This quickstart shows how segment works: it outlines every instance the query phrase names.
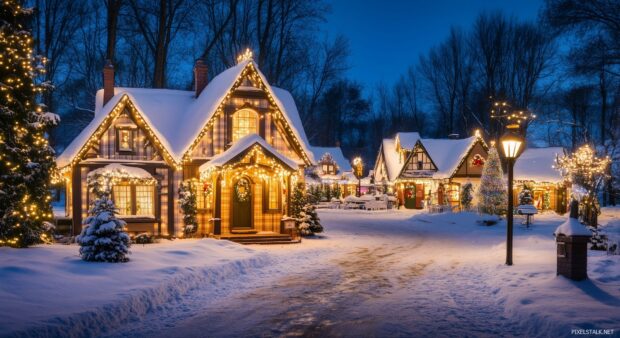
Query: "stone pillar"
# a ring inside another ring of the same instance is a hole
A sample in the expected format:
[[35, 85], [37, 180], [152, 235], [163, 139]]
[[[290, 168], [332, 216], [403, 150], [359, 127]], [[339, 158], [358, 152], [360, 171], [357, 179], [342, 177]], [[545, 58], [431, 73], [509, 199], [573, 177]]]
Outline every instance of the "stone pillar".
[[576, 281], [587, 279], [587, 256], [588, 250], [587, 246], [591, 235], [590, 231], [582, 224], [578, 220], [578, 202], [574, 200], [571, 204], [571, 210], [569, 219], [557, 228], [555, 233], [556, 237], [557, 251], [557, 275], [561, 275]]

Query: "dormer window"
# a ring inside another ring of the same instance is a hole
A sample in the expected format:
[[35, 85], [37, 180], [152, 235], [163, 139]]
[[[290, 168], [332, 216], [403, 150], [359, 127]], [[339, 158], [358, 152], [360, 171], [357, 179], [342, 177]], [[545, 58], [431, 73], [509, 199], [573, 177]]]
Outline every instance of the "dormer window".
[[258, 134], [258, 115], [255, 111], [248, 109], [245, 109], [238, 111], [233, 114], [232, 133], [232, 143], [243, 137], [254, 133]]
[[334, 165], [330, 164], [323, 164], [322, 166], [322, 170], [324, 174], [335, 174], [335, 169]]

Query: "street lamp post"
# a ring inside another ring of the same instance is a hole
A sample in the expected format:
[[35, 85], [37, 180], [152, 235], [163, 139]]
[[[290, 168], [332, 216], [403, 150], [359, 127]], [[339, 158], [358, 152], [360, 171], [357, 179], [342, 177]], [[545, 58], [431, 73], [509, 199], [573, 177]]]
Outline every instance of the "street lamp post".
[[358, 180], [357, 194], [357, 198], [361, 196], [361, 179], [363, 175], [363, 162], [360, 156], [354, 158], [353, 163], [354, 174]]
[[513, 263], [512, 257], [513, 245], [513, 221], [514, 217], [513, 212], [513, 170], [515, 161], [521, 153], [523, 148], [522, 145], [524, 143], [523, 139], [519, 134], [519, 124], [512, 124], [507, 126], [507, 132], [502, 136], [501, 141], [508, 164], [508, 195], [507, 218], [507, 242], [506, 246], [507, 250], [506, 259], [506, 265], [512, 265]]

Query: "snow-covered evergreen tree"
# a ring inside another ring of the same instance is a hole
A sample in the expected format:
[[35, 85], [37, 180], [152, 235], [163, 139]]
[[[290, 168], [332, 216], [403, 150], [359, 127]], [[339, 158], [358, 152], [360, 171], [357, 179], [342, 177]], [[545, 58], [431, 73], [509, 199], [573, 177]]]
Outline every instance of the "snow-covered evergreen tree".
[[469, 211], [471, 208], [471, 206], [473, 198], [473, 187], [472, 183], [468, 182], [462, 186], [461, 199], [461, 205], [464, 211]]
[[183, 214], [183, 218], [184, 226], [183, 230], [185, 237], [191, 237], [197, 230], [197, 226], [198, 222], [197, 217], [197, 201], [196, 192], [193, 185], [191, 181], [182, 182], [179, 188], [179, 205]]
[[522, 190], [519, 194], [519, 205], [529, 205], [533, 204], [533, 200], [532, 191], [530, 186], [526, 184], [523, 184]]
[[507, 205], [507, 188], [503, 176], [500, 158], [496, 148], [492, 146], [489, 151], [488, 156], [483, 168], [480, 185], [477, 192], [479, 212], [494, 215], [499, 215], [505, 212]]
[[33, 56], [32, 45], [34, 41], [28, 27], [33, 10], [21, 8], [22, 0], [5, 0], [0, 5], [0, 65], [0, 130], [0, 246], [5, 245], [17, 247], [24, 247], [41, 242], [46, 224], [52, 219], [50, 180], [55, 167], [53, 158], [54, 152], [45, 136], [46, 131], [58, 122], [58, 115], [47, 112], [43, 105], [38, 105], [36, 101], [36, 93], [49, 86], [35, 83], [35, 77], [44, 70], [44, 59]]
[[108, 262], [126, 262], [130, 259], [126, 256], [129, 252], [130, 240], [129, 235], [123, 230], [126, 224], [124, 221], [116, 218], [117, 210], [112, 200], [105, 196], [93, 202], [89, 211], [89, 217], [85, 218], [85, 223], [81, 233], [77, 238], [77, 242], [80, 246], [80, 254], [83, 260], [87, 261]]
[[323, 231], [323, 227], [320, 223], [320, 219], [316, 211], [316, 207], [310, 204], [306, 204], [298, 216], [297, 220], [299, 224], [299, 228], [301, 235], [305, 236], [309, 236]]

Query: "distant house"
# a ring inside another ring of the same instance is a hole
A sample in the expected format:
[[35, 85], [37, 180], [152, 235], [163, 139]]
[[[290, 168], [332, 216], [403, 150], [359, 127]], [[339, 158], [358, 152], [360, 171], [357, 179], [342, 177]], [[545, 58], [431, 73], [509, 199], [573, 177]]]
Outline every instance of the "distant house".
[[350, 195], [355, 194], [358, 182], [353, 173], [350, 161], [344, 155], [340, 147], [321, 147], [311, 146], [310, 148], [316, 161], [316, 166], [308, 168], [306, 176], [306, 184], [311, 185], [318, 186], [325, 190], [328, 186], [331, 191], [337, 187], [340, 189], [340, 195], [338, 198]]
[[394, 138], [384, 139], [380, 147], [374, 170], [374, 181], [377, 188], [384, 191], [395, 193], [401, 204], [410, 209], [421, 208], [426, 204], [450, 205], [458, 207], [460, 203], [461, 186], [467, 182], [471, 182], [475, 187], [479, 182], [483, 167], [487, 157], [488, 147], [478, 132], [469, 138], [459, 139], [423, 139], [417, 132], [403, 133], [396, 133]]
[[564, 149], [561, 147], [548, 147], [544, 148], [526, 148], [515, 162], [514, 171], [514, 177], [515, 183], [514, 196], [515, 206], [519, 203], [519, 195], [526, 184], [532, 191], [532, 196], [534, 201], [534, 205], [540, 210], [553, 210], [561, 214], [567, 211], [568, 200], [570, 196], [570, 187], [558, 170], [554, 168], [556, 156], [564, 156]]
[[270, 85], [255, 63], [246, 55], [239, 63], [207, 81], [207, 66], [198, 60], [194, 69], [194, 91], [114, 87], [114, 68], [109, 63], [104, 70], [104, 88], [97, 92], [95, 117], [56, 160], [67, 186], [66, 216], [72, 220], [74, 234], [78, 234], [93, 197], [87, 182], [95, 177], [104, 177], [111, 190], [114, 201], [131, 232], [147, 232], [167, 236], [181, 236], [184, 226], [178, 201], [181, 182], [189, 182], [194, 186], [198, 201], [198, 234], [226, 237], [280, 235], [282, 217], [288, 214], [292, 188], [299, 183], [303, 183], [305, 168], [314, 165], [314, 159], [293, 98], [287, 91]]

